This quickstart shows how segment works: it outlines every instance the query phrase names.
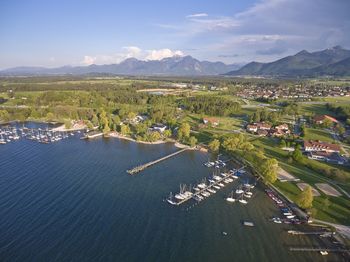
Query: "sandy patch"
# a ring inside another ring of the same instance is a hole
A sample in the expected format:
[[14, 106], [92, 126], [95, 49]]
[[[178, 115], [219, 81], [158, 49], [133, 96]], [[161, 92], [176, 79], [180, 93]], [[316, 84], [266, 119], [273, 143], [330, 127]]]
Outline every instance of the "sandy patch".
[[314, 185], [319, 189], [325, 194], [331, 196], [335, 196], [337, 197], [343, 195], [340, 192], [333, 187], [328, 184], [324, 183], [318, 183]]
[[300, 181], [298, 180], [301, 180], [297, 178], [292, 175], [283, 169], [281, 168], [279, 168], [277, 172], [278, 178], [281, 182]]
[[[297, 183], [298, 188], [303, 191], [304, 191], [307, 186], [309, 186], [309, 184], [305, 183]], [[312, 192], [313, 196], [320, 196], [319, 190], [318, 192], [314, 187], [310, 187], [312, 188]]]

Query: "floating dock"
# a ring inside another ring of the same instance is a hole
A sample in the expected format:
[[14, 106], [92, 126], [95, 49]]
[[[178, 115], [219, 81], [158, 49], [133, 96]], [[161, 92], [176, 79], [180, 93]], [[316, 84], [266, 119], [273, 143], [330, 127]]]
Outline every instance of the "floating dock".
[[153, 161], [147, 163], [133, 168], [127, 171], [128, 174], [133, 175], [140, 172], [145, 169], [160, 162], [177, 155], [189, 149], [189, 147], [187, 147], [180, 150], [168, 155]]
[[176, 205], [180, 205], [194, 198], [195, 196], [200, 195], [200, 194], [208, 189], [212, 188], [213, 186], [218, 184], [222, 182], [226, 179], [228, 178], [232, 178], [235, 174], [236, 173], [244, 169], [244, 166], [240, 168], [234, 171], [236, 172], [232, 173], [227, 173], [227, 175], [221, 179], [220, 180], [216, 180], [215, 182], [210, 184], [206, 187], [198, 191], [197, 191], [190, 196], [181, 200], [179, 202], [173, 203]]

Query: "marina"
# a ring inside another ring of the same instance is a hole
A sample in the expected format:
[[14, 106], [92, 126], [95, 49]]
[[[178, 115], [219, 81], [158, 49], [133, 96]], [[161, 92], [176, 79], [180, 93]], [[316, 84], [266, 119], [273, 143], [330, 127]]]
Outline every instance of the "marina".
[[[232, 182], [240, 176], [242, 171], [245, 169], [243, 165], [241, 168], [227, 172], [220, 173], [220, 175], [214, 175], [208, 179], [209, 183], [206, 183], [206, 179], [203, 179], [203, 181], [193, 187], [194, 192], [193, 193], [190, 186], [187, 191], [185, 186], [180, 186], [180, 192], [173, 196], [171, 192], [167, 200], [168, 203], [174, 205], [180, 205], [190, 200], [201, 201], [205, 198], [209, 197], [217, 192], [216, 190], [219, 190], [223, 188], [228, 184]], [[240, 195], [241, 200], [247, 201], [243, 199], [243, 194]], [[229, 202], [234, 202], [233, 196]], [[242, 190], [242, 193], [246, 192]]]
[[73, 132], [59, 131], [55, 131], [54, 129], [44, 128], [28, 128], [23, 125], [23, 127], [13, 126], [0, 126], [0, 144], [5, 145], [5, 144], [17, 141], [21, 139], [25, 139], [45, 144], [57, 142], [63, 139], [66, 139], [76, 134], [80, 134], [80, 131]]

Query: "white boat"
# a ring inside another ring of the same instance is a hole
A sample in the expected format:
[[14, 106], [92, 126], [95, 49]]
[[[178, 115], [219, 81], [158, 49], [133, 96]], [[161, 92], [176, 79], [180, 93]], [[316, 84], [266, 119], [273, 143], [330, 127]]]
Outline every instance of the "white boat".
[[175, 198], [180, 200], [184, 200], [185, 198], [186, 197], [182, 194], [175, 194]]
[[227, 196], [226, 201], [231, 202], [235, 202], [236, 200], [233, 196], [233, 190], [228, 197]]
[[243, 194], [242, 193], [240, 200], [239, 198], [239, 202], [243, 204], [247, 204], [248, 202], [243, 198]]
[[201, 190], [197, 187], [192, 188], [196, 191], [200, 191]]
[[245, 193], [245, 194], [250, 195], [254, 194], [253, 193], [249, 191], [248, 191], [246, 192]]
[[241, 188], [237, 188], [239, 189], [236, 189], [235, 193], [238, 194], [243, 194], [244, 192]]
[[177, 204], [173, 199], [172, 193], [170, 193], [169, 197], [166, 199], [168, 203], [173, 204], [171, 205], [176, 205]]
[[325, 251], [320, 251], [320, 253], [323, 257], [324, 256], [328, 255], [328, 252], [324, 250]]
[[216, 185], [213, 186], [213, 187], [218, 190], [220, 189], [220, 187]]
[[219, 176], [215, 176], [217, 175], [213, 176], [214, 179], [218, 181], [220, 181], [222, 178]]
[[204, 197], [209, 197], [210, 195], [210, 193], [205, 191], [201, 193]]
[[251, 198], [253, 196], [251, 195], [244, 194], [244, 197]]
[[211, 183], [215, 183], [217, 181], [210, 179], [207, 180]]
[[243, 204], [247, 204], [248, 202], [244, 199], [240, 199], [239, 202]]
[[222, 187], [226, 186], [222, 183], [219, 183], [217, 184], [221, 187]]
[[202, 189], [206, 188], [206, 184], [205, 183], [201, 183], [197, 185], [197, 187]]
[[216, 191], [210, 188], [206, 189], [211, 193], [215, 194], [216, 192]]

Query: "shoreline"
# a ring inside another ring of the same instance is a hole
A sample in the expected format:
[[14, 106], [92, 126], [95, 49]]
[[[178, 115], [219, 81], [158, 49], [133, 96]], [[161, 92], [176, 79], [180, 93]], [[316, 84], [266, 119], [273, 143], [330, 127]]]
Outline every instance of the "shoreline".
[[190, 150], [194, 150], [203, 151], [199, 148], [195, 147], [196, 148], [191, 148], [187, 145], [182, 144], [174, 140], [159, 140], [154, 142], [140, 141], [137, 140], [130, 137], [124, 136], [116, 132], [112, 132], [107, 136], [109, 137], [121, 139], [137, 143], [141, 144], [154, 145], [164, 144], [168, 143], [172, 143], [175, 147], [180, 148], [187, 148]]

